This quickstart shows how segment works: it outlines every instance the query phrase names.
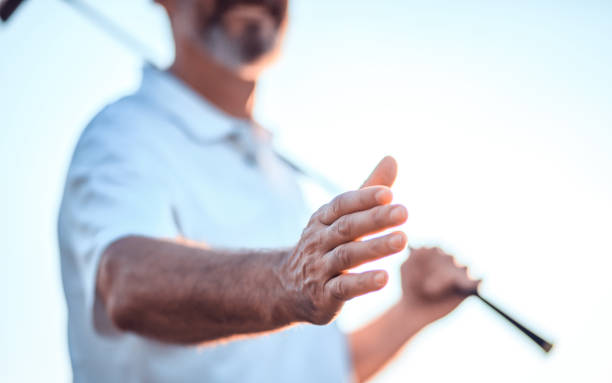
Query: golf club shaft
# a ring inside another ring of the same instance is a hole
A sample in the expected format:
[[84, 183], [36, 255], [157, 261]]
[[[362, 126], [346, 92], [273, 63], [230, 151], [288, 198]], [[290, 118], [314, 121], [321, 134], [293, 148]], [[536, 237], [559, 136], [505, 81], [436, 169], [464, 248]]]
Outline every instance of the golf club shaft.
[[481, 296], [478, 291], [475, 291], [471, 294], [477, 297], [483, 302], [507, 320], [511, 323], [531, 339], [547, 353], [553, 348], [553, 344], [545, 340], [530, 330], [514, 319], [492, 303], [486, 299]]

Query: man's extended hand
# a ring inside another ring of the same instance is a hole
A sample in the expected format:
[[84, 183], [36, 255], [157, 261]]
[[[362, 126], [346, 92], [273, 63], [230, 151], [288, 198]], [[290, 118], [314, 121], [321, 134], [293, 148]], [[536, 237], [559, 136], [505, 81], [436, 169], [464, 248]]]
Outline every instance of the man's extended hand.
[[458, 265], [453, 257], [438, 248], [420, 248], [412, 249], [409, 257], [404, 263], [401, 268], [403, 295], [402, 301], [405, 305], [409, 314], [419, 316], [427, 324], [445, 316], [458, 306], [479, 284], [481, 280], [474, 280], [468, 275], [467, 267]]
[[[407, 239], [404, 233], [396, 232], [366, 241], [358, 241], [362, 237], [373, 234], [404, 223], [407, 218], [406, 208], [400, 205], [390, 205], [392, 194], [388, 186], [366, 186], [359, 190], [342, 194], [321, 208], [312, 216], [297, 245], [281, 268], [279, 276], [284, 287], [294, 295], [298, 320], [324, 325], [333, 319], [347, 300], [382, 288], [386, 283], [388, 278], [385, 271], [370, 271], [362, 273], [349, 273], [345, 271], [360, 265], [400, 251], [406, 246]], [[395, 176], [394, 160], [387, 158], [382, 161], [369, 178], [366, 184], [391, 184]]]

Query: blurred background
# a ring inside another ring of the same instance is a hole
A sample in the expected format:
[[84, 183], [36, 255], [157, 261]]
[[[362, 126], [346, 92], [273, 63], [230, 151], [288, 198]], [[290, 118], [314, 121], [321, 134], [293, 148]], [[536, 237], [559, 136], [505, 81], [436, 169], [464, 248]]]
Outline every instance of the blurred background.
[[[479, 301], [471, 298], [450, 316], [423, 331], [375, 382], [465, 382], [612, 382], [609, 346], [612, 342], [612, 156], [612, 3], [608, 1], [524, 1], [292, 0], [289, 32], [282, 60], [267, 73], [259, 89], [256, 109], [257, 119], [274, 132], [279, 150], [347, 189], [356, 188], [383, 155], [392, 153], [401, 165], [394, 198], [408, 207], [411, 216], [405, 228], [412, 245], [436, 244], [455, 254], [477, 276], [485, 279], [481, 292], [557, 345], [548, 356]], [[103, 105], [137, 89], [143, 59], [61, 0], [27, 0], [6, 24], [0, 24], [0, 245], [0, 382], [69, 382], [71, 375], [66, 342], [66, 309], [62, 291], [56, 235], [56, 220], [64, 179], [74, 145], [83, 127]], [[163, 68], [172, 61], [173, 48], [164, 11], [148, 0], [84, 1], [142, 43], [149, 59]], [[391, 271], [390, 285], [381, 292], [351, 301], [338, 320], [346, 330], [355, 328], [382, 312], [400, 296], [398, 268], [405, 256], [396, 255], [373, 266]], [[314, 208], [329, 198], [308, 180], [303, 181]]]

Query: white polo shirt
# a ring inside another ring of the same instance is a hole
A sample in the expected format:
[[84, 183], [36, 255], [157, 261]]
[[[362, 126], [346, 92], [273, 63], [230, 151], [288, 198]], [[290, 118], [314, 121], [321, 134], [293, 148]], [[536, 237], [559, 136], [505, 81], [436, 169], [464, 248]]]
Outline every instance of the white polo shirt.
[[134, 94], [107, 107], [96, 116], [83, 133], [76, 148], [69, 170], [59, 217], [59, 237], [63, 281], [69, 315], [69, 344], [75, 382], [339, 382], [350, 380], [350, 363], [346, 339], [335, 324], [327, 326], [302, 325], [268, 335], [206, 347], [170, 345], [116, 329], [107, 317], [95, 292], [95, 278], [98, 261], [105, 248], [120, 237], [138, 235], [160, 238], [174, 238], [178, 236], [224, 248], [272, 248], [296, 244], [311, 212], [307, 209], [293, 170], [274, 154], [267, 134], [261, 129], [252, 128], [247, 121], [232, 118], [219, 111], [170, 74], [146, 66], [141, 88]]

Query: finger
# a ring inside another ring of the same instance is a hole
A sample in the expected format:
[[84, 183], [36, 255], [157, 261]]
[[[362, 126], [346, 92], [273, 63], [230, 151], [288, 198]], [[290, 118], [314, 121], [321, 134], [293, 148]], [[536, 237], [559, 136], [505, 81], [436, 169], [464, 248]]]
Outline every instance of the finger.
[[438, 271], [447, 273], [451, 275], [455, 274], [456, 269], [458, 269], [458, 265], [456, 263], [455, 258], [438, 247], [435, 247], [428, 249], [423, 257], [424, 260], [430, 269], [438, 270]]
[[392, 186], [397, 176], [397, 163], [395, 159], [390, 156], [385, 156], [379, 163], [361, 187], [362, 188], [370, 186], [379, 185], [390, 187]]
[[465, 293], [471, 293], [477, 290], [478, 287], [482, 280], [477, 280], [470, 277], [468, 271], [467, 267], [463, 266], [464, 267], [456, 267], [454, 275], [454, 282], [456, 289]]
[[390, 203], [392, 199], [392, 193], [389, 188], [382, 186], [374, 186], [358, 190], [346, 192], [336, 197], [329, 203], [322, 208], [319, 214], [319, 219], [322, 224], [329, 225], [341, 217], [358, 211], [367, 210], [376, 206]]
[[406, 246], [407, 238], [403, 232], [396, 232], [366, 241], [355, 241], [344, 244], [337, 247], [326, 255], [330, 276], [336, 275], [344, 271], [358, 266], [364, 263], [372, 261], [399, 252]]
[[429, 249], [432, 253], [438, 256], [442, 256], [446, 258], [451, 257], [450, 255], [443, 251], [440, 247], [435, 246]]
[[401, 224], [405, 222], [408, 214], [406, 208], [401, 205], [387, 205], [375, 207], [366, 211], [362, 211], [343, 216], [337, 220], [326, 229], [322, 239], [330, 250], [341, 244], [355, 240], [367, 235], [375, 234], [381, 231]]
[[369, 271], [361, 273], [352, 273], [342, 274], [328, 281], [326, 286], [328, 289], [330, 295], [339, 300], [345, 301], [370, 292], [378, 290], [385, 286], [389, 277], [386, 272], [381, 270], [376, 271]]
[[420, 257], [427, 257], [427, 259], [433, 258], [434, 259], [438, 259], [435, 257], [438, 257], [444, 255], [444, 254], [441, 249], [440, 249], [436, 247], [409, 247], [410, 253], [412, 255], [414, 254], [415, 256]]

